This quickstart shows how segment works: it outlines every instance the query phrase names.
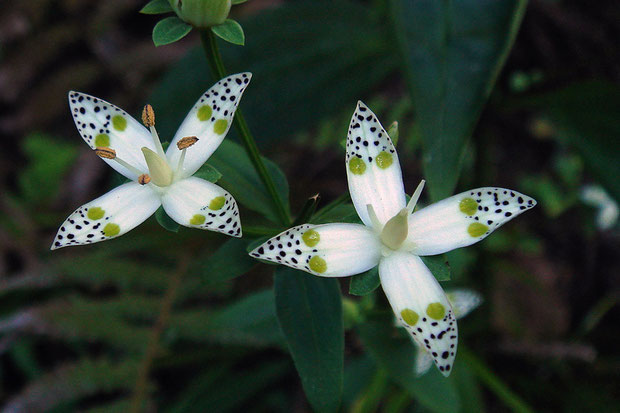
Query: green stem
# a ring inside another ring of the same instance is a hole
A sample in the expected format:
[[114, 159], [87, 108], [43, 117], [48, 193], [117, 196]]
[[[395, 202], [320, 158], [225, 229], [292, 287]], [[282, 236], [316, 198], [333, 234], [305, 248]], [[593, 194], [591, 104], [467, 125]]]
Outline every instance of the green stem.
[[293, 226], [300, 225], [309, 222], [312, 216], [316, 210], [318, 203], [320, 199], [320, 195], [317, 193], [317, 194], [309, 198], [304, 205], [301, 211], [293, 223]]
[[534, 411], [522, 398], [515, 393], [498, 377], [477, 357], [470, 351], [461, 345], [459, 351], [462, 358], [470, 367], [474, 373], [485, 386], [495, 394], [498, 398], [502, 400], [504, 404], [515, 412], [524, 413], [533, 413]]
[[[238, 108], [234, 118], [234, 123], [247, 153], [255, 169], [272, 199], [273, 205], [281, 223], [285, 226], [289, 226], [291, 220], [286, 208], [278, 193], [274, 182], [267, 170], [259, 152], [258, 148], [240, 108]], [[216, 78], [220, 79], [227, 76], [227, 72], [220, 53], [215, 35], [208, 29], [201, 31], [201, 41], [212, 73]]]

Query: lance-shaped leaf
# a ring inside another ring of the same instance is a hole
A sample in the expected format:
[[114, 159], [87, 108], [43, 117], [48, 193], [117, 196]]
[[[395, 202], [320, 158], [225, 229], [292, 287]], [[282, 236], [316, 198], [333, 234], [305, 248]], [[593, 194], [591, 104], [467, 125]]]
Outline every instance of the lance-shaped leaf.
[[315, 276], [281, 266], [276, 271], [274, 284], [277, 316], [302, 383], [306, 395], [313, 408], [320, 412], [333, 412], [339, 409], [343, 383], [344, 334], [341, 297], [337, 280]]
[[462, 154], [467, 140], [472, 133], [477, 120], [515, 38], [527, 1], [523, 0], [464, 0], [460, 1], [440, 0], [395, 0], [392, 16], [396, 23], [401, 49], [407, 63], [405, 72], [417, 115], [416, 123], [424, 145], [424, 170], [433, 200], [438, 200], [451, 194], [457, 182], [460, 170]]

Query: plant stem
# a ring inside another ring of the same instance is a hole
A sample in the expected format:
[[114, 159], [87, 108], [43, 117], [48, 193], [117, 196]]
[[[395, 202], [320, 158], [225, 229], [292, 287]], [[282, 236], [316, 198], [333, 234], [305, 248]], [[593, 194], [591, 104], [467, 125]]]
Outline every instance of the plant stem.
[[476, 356], [472, 352], [460, 345], [459, 352], [465, 362], [469, 365], [473, 372], [487, 388], [493, 392], [504, 404], [515, 412], [524, 413], [533, 413], [534, 411], [522, 398], [515, 393], [498, 377]]
[[[281, 222], [284, 226], [288, 226], [291, 221], [290, 217], [281, 198], [276, 190], [276, 186], [267, 170], [259, 152], [258, 148], [240, 108], [237, 108], [234, 119], [234, 123], [237, 130], [248, 155], [255, 169], [272, 199], [274, 208]], [[227, 74], [217, 43], [215, 35], [208, 29], [201, 31], [201, 40], [212, 74], [219, 79], [224, 78]]]
[[189, 254], [182, 256], [175, 271], [171, 276], [167, 290], [162, 300], [159, 314], [151, 331], [145, 354], [139, 369], [130, 410], [133, 413], [139, 413], [144, 411], [144, 404], [147, 393], [149, 374], [153, 361], [159, 350], [159, 342], [162, 335], [168, 322], [176, 294], [181, 283], [182, 278], [187, 270], [189, 263]]

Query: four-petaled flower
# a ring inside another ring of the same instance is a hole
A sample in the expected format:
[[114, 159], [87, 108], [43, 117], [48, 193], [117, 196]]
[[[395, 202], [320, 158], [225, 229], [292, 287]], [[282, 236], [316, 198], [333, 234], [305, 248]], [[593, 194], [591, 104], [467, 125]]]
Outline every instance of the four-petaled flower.
[[378, 265], [381, 284], [396, 316], [406, 327], [418, 344], [427, 350], [442, 373], [449, 376], [456, 353], [458, 335], [455, 313], [441, 287], [419, 256], [436, 255], [480, 241], [501, 225], [535, 205], [533, 199], [517, 192], [501, 188], [487, 187], [470, 190], [443, 200], [413, 213], [424, 183], [420, 184], [407, 205], [398, 156], [390, 138], [375, 116], [362, 102], [359, 102], [349, 127], [346, 148], [346, 167], [350, 193], [355, 208], [364, 225], [343, 223], [317, 225], [307, 224], [291, 228], [259, 246], [250, 253], [254, 257], [282, 264], [320, 276], [339, 277], [362, 273]]
[[242, 236], [237, 204], [231, 195], [219, 186], [192, 175], [201, 167], [221, 143], [229, 129], [240, 99], [251, 78], [251, 73], [241, 73], [222, 79], [200, 97], [179, 128], [165, 153], [154, 126], [155, 120], [152, 107], [148, 105], [144, 108], [142, 119], [147, 129], [121, 109], [95, 97], [76, 92], [69, 92], [69, 103], [74, 121], [83, 139], [108, 164], [131, 181], [84, 205], [71, 214], [61, 226], [52, 245], [52, 249], [98, 242], [117, 237], [129, 231], [147, 219], [161, 206], [171, 218], [180, 224], [189, 227], [211, 230], [237, 237]]

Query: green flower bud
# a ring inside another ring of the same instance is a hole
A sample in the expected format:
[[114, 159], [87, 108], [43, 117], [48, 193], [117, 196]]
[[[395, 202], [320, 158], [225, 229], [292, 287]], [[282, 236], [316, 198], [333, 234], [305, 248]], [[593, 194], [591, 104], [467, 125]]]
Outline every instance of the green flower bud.
[[222, 24], [227, 18], [231, 8], [231, 0], [168, 0], [171, 6], [179, 18], [197, 28], [203, 29]]

